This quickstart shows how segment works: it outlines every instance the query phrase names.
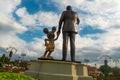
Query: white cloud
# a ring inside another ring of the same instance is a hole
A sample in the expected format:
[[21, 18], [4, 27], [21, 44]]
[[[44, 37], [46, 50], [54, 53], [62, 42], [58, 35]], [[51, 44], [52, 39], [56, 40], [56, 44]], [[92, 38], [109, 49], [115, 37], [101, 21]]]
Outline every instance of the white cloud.
[[0, 29], [1, 27], [0, 31], [4, 33], [7, 33], [5, 32], [9, 33], [9, 32], [13, 33], [17, 32], [15, 33], [21, 33], [27, 30], [25, 27], [18, 23], [13, 20], [12, 19], [5, 16], [0, 16], [1, 20], [0, 21]]
[[16, 12], [17, 15], [21, 18], [20, 21], [23, 25], [28, 26], [32, 26], [36, 27], [40, 26], [38, 27], [43, 26], [47, 26], [52, 27], [53, 26], [57, 26], [58, 21], [59, 17], [56, 13], [52, 12], [43, 12], [39, 11], [39, 12], [33, 15], [31, 15], [27, 12], [25, 7], [18, 9]]
[[54, 26], [57, 26], [58, 24], [59, 17], [56, 13], [52, 12], [39, 12], [37, 15], [38, 18], [37, 18], [40, 23], [40, 25], [45, 26], [52, 26], [50, 27]]
[[119, 1], [115, 0], [114, 1], [112, 0], [107, 1], [105, 0], [98, 1], [100, 0], [95, 0], [91, 2], [85, 1], [81, 4], [81, 9], [86, 11], [90, 11], [89, 12], [103, 15], [104, 14], [107, 12], [111, 12], [112, 9], [113, 11], [115, 7], [116, 9], [117, 3]]
[[108, 33], [107, 33], [102, 36], [104, 44], [102, 45], [109, 48], [120, 47], [120, 29], [110, 29]]
[[84, 24], [88, 24], [95, 28], [104, 29], [109, 28], [111, 23], [110, 22], [109, 20], [103, 17], [99, 16], [88, 16], [83, 18], [87, 19], [82, 23]]
[[28, 29], [24, 26], [23, 26], [15, 21], [12, 16], [12, 13], [18, 4], [20, 4], [21, 1], [19, 0], [10, 0], [12, 1], [8, 0], [3, 0], [5, 1], [1, 0], [0, 3], [0, 11], [1, 9], [0, 14], [0, 39], [1, 37], [0, 42], [0, 47], [6, 48], [11, 46], [19, 48], [19, 47], [23, 46], [24, 43], [25, 45], [25, 41], [24, 41], [18, 37], [17, 38], [16, 33], [22, 33], [26, 31]]
[[[97, 0], [90, 1], [86, 0], [66, 0], [62, 1], [56, 0], [52, 0], [56, 5], [57, 3], [56, 7], [61, 8], [59, 9], [65, 10], [66, 6], [69, 5], [73, 6], [74, 10], [78, 9], [77, 10], [79, 13], [80, 11], [79, 15], [81, 20], [81, 24], [83, 24], [87, 23], [91, 25], [97, 25], [101, 27], [98, 27], [104, 29], [110, 27], [111, 24], [119, 24], [120, 26], [120, 15], [119, 17], [120, 13], [119, 9], [120, 7], [120, 1], [116, 0], [112, 1], [114, 0], [105, 1], [107, 0], [99, 0], [101, 1]], [[91, 13], [92, 15], [81, 14], [81, 10], [85, 12]]]
[[[19, 47], [16, 47], [18, 51], [17, 54], [21, 55], [19, 54], [24, 53], [27, 55], [25, 56], [37, 57], [37, 58], [43, 55], [45, 50], [44, 43], [44, 39], [34, 38], [36, 39], [32, 42], [28, 43], [23, 42]], [[20, 44], [20, 43], [19, 42], [19, 44]]]
[[1, 36], [0, 43], [1, 48], [2, 47], [6, 47], [13, 46], [20, 47], [20, 45], [23, 46], [21, 45], [25, 42], [24, 41], [17, 37], [16, 34], [17, 33], [22, 33], [27, 30], [25, 27], [16, 22], [11, 19], [6, 17], [7, 16], [1, 16], [0, 14], [0, 18], [3, 20], [0, 20], [0, 38]]
[[52, 0], [55, 4], [60, 10], [65, 10], [67, 5], [71, 5], [71, 6], [79, 8], [84, 1], [85, 0], [65, 0], [61, 1], [57, 0]]
[[21, 0], [0, 0], [0, 15], [3, 15], [1, 14], [8, 16], [6, 17], [10, 17], [11, 13], [13, 12], [17, 5], [19, 5], [21, 2]]
[[16, 12], [16, 13], [21, 19], [20, 20], [21, 24], [25, 25], [26, 26], [35, 26], [36, 24], [36, 20], [35, 15], [31, 15], [27, 12], [25, 7], [21, 8], [19, 8]]

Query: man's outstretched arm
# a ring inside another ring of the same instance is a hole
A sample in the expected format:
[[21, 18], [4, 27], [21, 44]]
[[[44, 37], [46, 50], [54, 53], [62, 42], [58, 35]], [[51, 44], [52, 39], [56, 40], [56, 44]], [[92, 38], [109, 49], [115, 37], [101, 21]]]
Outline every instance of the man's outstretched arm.
[[62, 24], [64, 20], [64, 12], [63, 12], [60, 18], [59, 23], [57, 34], [57, 40], [59, 36], [61, 31]]
[[79, 26], [80, 20], [78, 14], [77, 15], [77, 23]]
[[59, 23], [59, 24], [58, 28], [59, 26], [58, 31], [60, 34], [61, 30], [62, 24], [64, 20], [64, 13], [66, 12], [63, 12], [60, 18]]

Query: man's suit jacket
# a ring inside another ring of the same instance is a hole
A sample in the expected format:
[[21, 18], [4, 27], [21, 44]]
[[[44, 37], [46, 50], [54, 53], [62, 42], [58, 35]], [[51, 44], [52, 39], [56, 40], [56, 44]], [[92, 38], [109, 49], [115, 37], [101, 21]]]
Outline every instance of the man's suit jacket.
[[62, 27], [63, 31], [69, 31], [76, 32], [77, 34], [78, 27], [79, 21], [80, 23], [78, 15], [76, 12], [69, 10], [65, 11], [63, 11], [63, 12], [60, 19], [59, 24], [60, 26], [61, 24], [61, 27], [63, 23], [63, 27]]

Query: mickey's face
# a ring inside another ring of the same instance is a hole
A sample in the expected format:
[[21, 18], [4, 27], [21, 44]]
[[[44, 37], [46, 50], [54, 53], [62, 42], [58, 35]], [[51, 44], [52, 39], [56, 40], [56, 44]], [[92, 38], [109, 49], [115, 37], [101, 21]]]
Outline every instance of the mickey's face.
[[45, 34], [46, 32], [48, 39], [54, 39], [55, 35], [54, 32], [55, 34], [56, 28], [57, 27], [52, 27], [52, 31], [49, 31], [48, 28], [44, 28], [43, 32], [44, 31]]
[[49, 32], [47, 35], [48, 39], [54, 39], [55, 35], [53, 32]]

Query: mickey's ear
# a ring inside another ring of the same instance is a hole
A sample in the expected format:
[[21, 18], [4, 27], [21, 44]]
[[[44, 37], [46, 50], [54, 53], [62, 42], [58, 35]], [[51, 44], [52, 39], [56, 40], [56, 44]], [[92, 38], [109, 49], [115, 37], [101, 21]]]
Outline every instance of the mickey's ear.
[[44, 28], [43, 32], [47, 34], [49, 33], [49, 32], [48, 28]]
[[52, 28], [52, 29], [53, 34], [56, 30], [56, 27], [54, 25]]

